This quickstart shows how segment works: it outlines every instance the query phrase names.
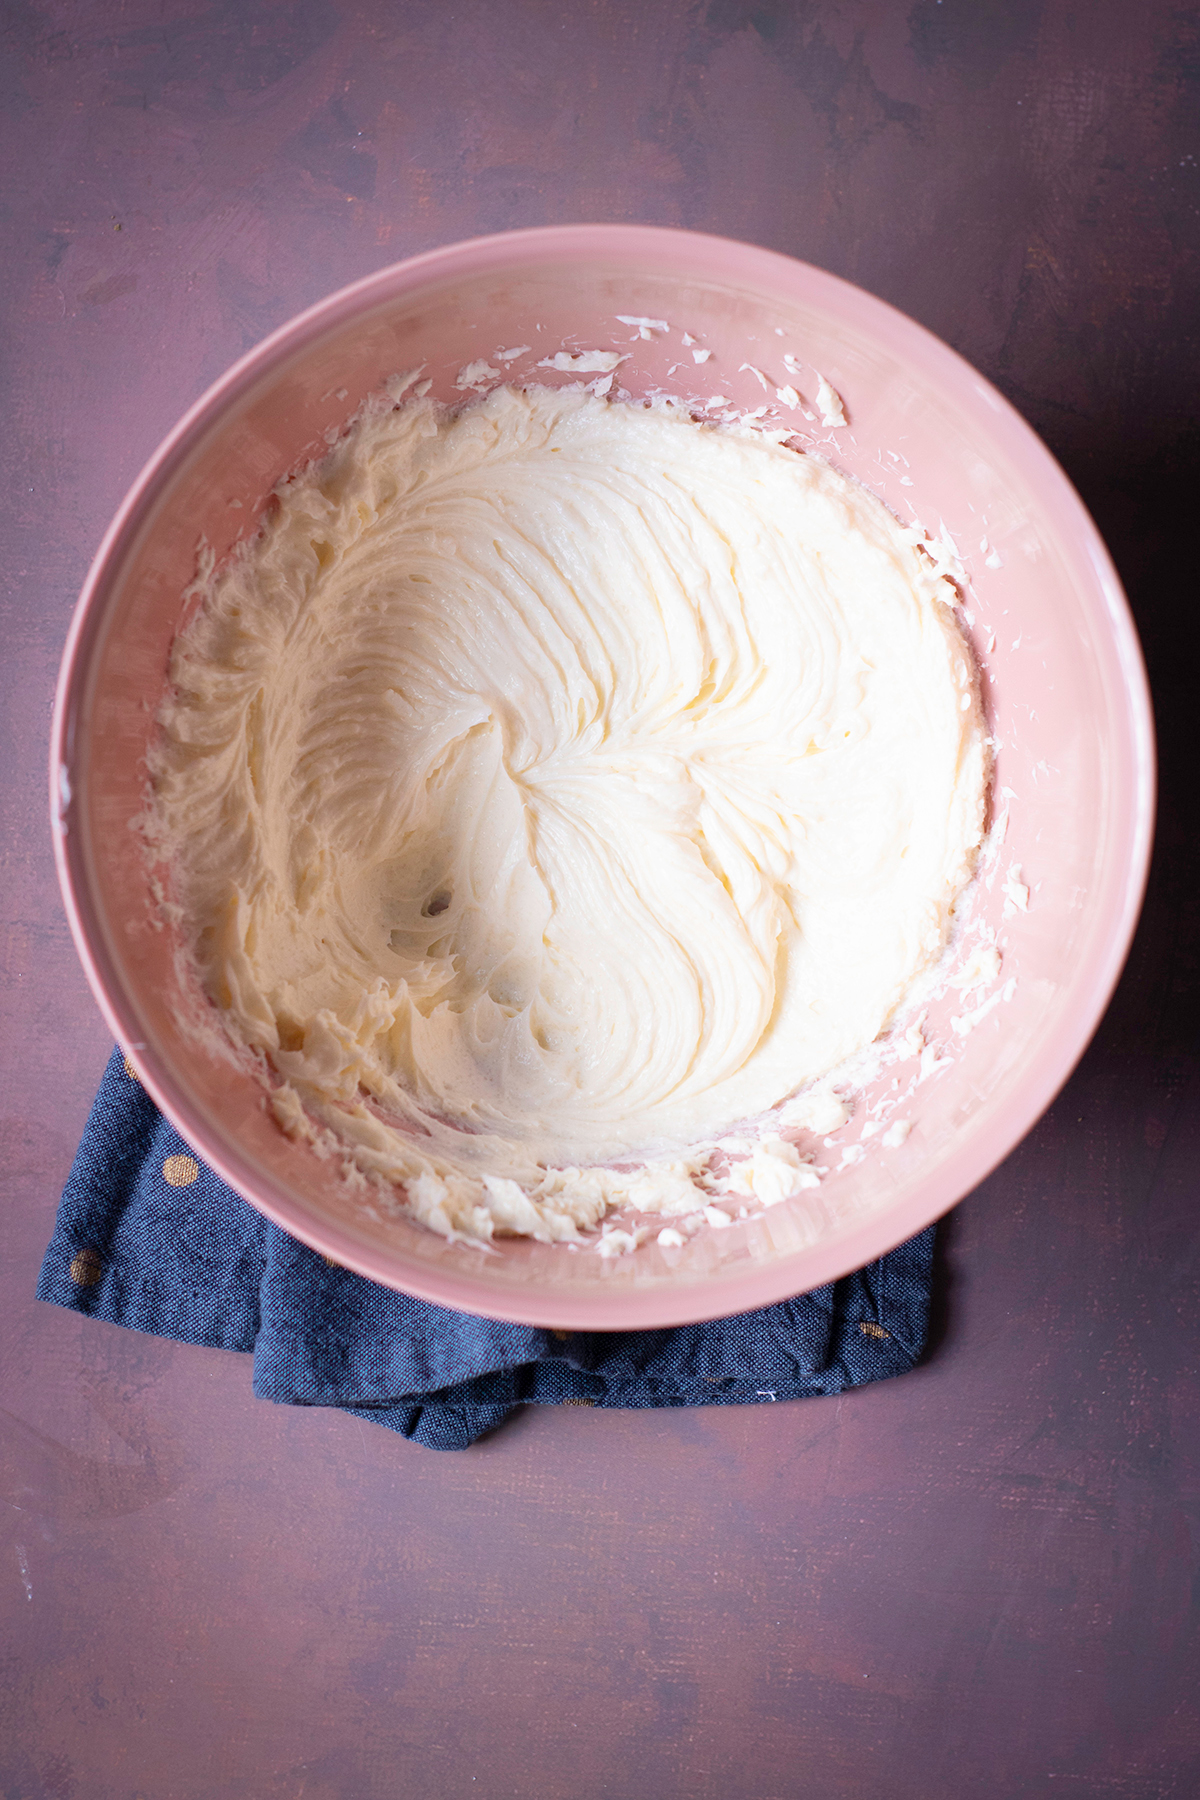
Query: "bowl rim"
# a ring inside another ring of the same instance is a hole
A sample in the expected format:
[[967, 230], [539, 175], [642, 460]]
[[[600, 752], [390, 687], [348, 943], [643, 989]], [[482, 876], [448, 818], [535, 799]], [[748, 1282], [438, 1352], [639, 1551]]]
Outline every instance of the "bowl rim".
[[[1142, 651], [1126, 596], [1101, 535], [1072, 483], [1044, 442], [1004, 396], [941, 339], [889, 303], [810, 263], [739, 240], [672, 227], [578, 222], [495, 233], [434, 248], [362, 277], [300, 312], [243, 355], [196, 400], [145, 463], [101, 539], [72, 614], [58, 677], [50, 742], [50, 808], [56, 870], [73, 941], [100, 1011], [160, 1110], [217, 1174], [274, 1223], [324, 1256], [392, 1288], [437, 1304], [500, 1320], [593, 1330], [659, 1328], [725, 1316], [785, 1299], [799, 1291], [787, 1272], [802, 1254], [806, 1290], [830, 1282], [877, 1258], [950, 1210], [993, 1172], [1035, 1125], [1069, 1078], [1095, 1033], [1128, 957], [1148, 878], [1155, 814], [1156, 769], [1152, 706]], [[512, 265], [553, 260], [656, 263], [664, 272], [722, 279], [775, 292], [802, 285], [804, 299], [873, 325], [885, 320], [955, 385], [965, 382], [988, 408], [1000, 445], [1022, 466], [1036, 465], [1046, 502], [1086, 556], [1107, 609], [1129, 730], [1128, 798], [1113, 810], [1114, 853], [1125, 857], [1125, 879], [1099, 954], [1077, 983], [1076, 1005], [1042, 1041], [1036, 1063], [1014, 1086], [1005, 1115], [1010, 1124], [992, 1132], [986, 1155], [955, 1150], [939, 1164], [917, 1202], [876, 1212], [856, 1227], [799, 1253], [705, 1282], [551, 1291], [498, 1287], [459, 1271], [416, 1262], [399, 1272], [383, 1246], [367, 1245], [334, 1220], [315, 1220], [276, 1181], [263, 1193], [261, 1172], [208, 1144], [204, 1120], [153, 1045], [140, 1041], [137, 1013], [107, 950], [77, 831], [69, 830], [76, 720], [106, 604], [143, 524], [199, 438], [228, 407], [308, 344], [380, 303], [456, 275], [476, 278]]]

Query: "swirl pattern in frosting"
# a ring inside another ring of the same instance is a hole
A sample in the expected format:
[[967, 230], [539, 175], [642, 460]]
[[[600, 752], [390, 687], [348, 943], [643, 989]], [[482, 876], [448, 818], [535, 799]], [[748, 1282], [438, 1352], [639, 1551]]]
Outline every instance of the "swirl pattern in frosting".
[[751, 431], [702, 426], [673, 408], [610, 404], [574, 387], [502, 389], [454, 414], [424, 400], [366, 413], [323, 461], [283, 485], [258, 537], [211, 580], [195, 620], [177, 639], [153, 767], [155, 828], [203, 984], [234, 1040], [263, 1052], [276, 1073], [275, 1111], [290, 1131], [331, 1128], [358, 1169], [399, 1186], [411, 1210], [441, 1232], [573, 1238], [620, 1201], [671, 1213], [704, 1206], [705, 1147], [733, 1123], [760, 1116], [876, 1038], [941, 951], [984, 824], [985, 740], [974, 668], [953, 614], [954, 591], [880, 501], [830, 466]]

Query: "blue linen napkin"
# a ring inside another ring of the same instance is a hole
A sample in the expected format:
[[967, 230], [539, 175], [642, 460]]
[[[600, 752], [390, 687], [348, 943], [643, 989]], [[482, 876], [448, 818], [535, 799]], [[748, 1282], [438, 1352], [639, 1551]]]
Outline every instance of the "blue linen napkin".
[[40, 1298], [154, 1335], [254, 1354], [254, 1392], [279, 1404], [334, 1406], [435, 1449], [463, 1449], [526, 1403], [641, 1408], [767, 1403], [836, 1392], [904, 1372], [917, 1362], [925, 1343], [930, 1299], [934, 1226], [854, 1275], [758, 1311], [670, 1330], [571, 1334], [463, 1315], [393, 1291], [332, 1263], [269, 1222], [209, 1170], [159, 1112], [118, 1048], [108, 1064], [64, 1193], [37, 1289]]

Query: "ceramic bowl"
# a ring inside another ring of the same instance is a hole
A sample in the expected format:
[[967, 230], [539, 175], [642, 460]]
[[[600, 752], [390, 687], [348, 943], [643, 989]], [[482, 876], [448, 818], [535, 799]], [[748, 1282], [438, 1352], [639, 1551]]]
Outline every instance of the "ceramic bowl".
[[[75, 940], [99, 1003], [154, 1099], [211, 1167], [261, 1211], [318, 1251], [376, 1280], [453, 1308], [573, 1330], [657, 1327], [734, 1313], [810, 1289], [875, 1258], [946, 1211], [1004, 1159], [1051, 1101], [1089, 1040], [1122, 968], [1143, 894], [1153, 818], [1153, 732], [1142, 659], [1123, 593], [1096, 528], [1056, 462], [1007, 401], [942, 342], [877, 299], [820, 270], [758, 248], [686, 232], [622, 226], [577, 226], [505, 234], [450, 246], [383, 270], [300, 315], [236, 364], [180, 422], [140, 476], [106, 535], [78, 603], [62, 665], [52, 745], [52, 796], [59, 874]], [[234, 1061], [200, 1045], [184, 1026], [177, 944], [157, 916], [130, 822], [143, 804], [146, 747], [201, 536], [222, 556], [253, 523], [280, 477], [320, 452], [363, 400], [395, 374], [421, 365], [436, 398], [461, 402], [463, 366], [520, 346], [509, 379], [578, 380], [537, 366], [561, 350], [620, 349], [619, 384], [636, 398], [663, 391], [702, 405], [720, 393], [737, 409], [772, 408], [765, 422], [796, 425], [800, 442], [868, 485], [899, 515], [956, 547], [962, 563], [963, 619], [976, 649], [996, 752], [991, 853], [967, 908], [968, 932], [994, 932], [1003, 956], [999, 978], [983, 991], [948, 987], [924, 1017], [925, 1053], [875, 1072], [850, 1122], [817, 1152], [828, 1171], [820, 1187], [723, 1231], [704, 1229], [684, 1247], [615, 1257], [510, 1239], [488, 1252], [442, 1239], [414, 1224], [370, 1218], [330, 1164], [284, 1138], [266, 1112], [262, 1087]], [[788, 385], [813, 398], [819, 372], [843, 395], [849, 426], [827, 430], [776, 396]], [[699, 364], [681, 340], [685, 330], [713, 355]], [[618, 317], [667, 322], [641, 331]]]

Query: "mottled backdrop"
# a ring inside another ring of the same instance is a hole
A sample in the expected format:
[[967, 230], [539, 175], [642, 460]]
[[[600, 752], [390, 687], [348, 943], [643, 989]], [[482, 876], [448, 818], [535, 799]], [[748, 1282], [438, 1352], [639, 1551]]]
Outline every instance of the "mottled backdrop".
[[[0, 1563], [7, 1717], [0, 1753], [4, 1800], [461, 1800], [850, 1800], [1036, 1796], [1190, 1800], [1200, 1789], [1195, 1579], [1200, 1558], [1197, 1202], [1200, 1116], [1196, 1023], [1195, 612], [1200, 35], [1196, 9], [1166, 0], [484, 0], [277, 0], [2, 0], [3, 331], [2, 920], [3, 1542]], [[232, 359], [301, 307], [388, 261], [475, 232], [578, 219], [650, 221], [726, 233], [811, 259], [885, 297], [949, 340], [1006, 392], [1065, 462], [1114, 550], [1144, 637], [1158, 704], [1165, 782], [1148, 909], [1125, 980], [1095, 1043], [1050, 1115], [945, 1226], [936, 1348], [916, 1374], [839, 1400], [663, 1415], [540, 1409], [467, 1454], [439, 1457], [348, 1418], [255, 1403], [245, 1359], [158, 1342], [35, 1304], [30, 1296], [56, 1199], [109, 1044], [74, 957], [53, 882], [42, 789], [52, 683], [74, 596], [107, 519], [160, 436]]]

